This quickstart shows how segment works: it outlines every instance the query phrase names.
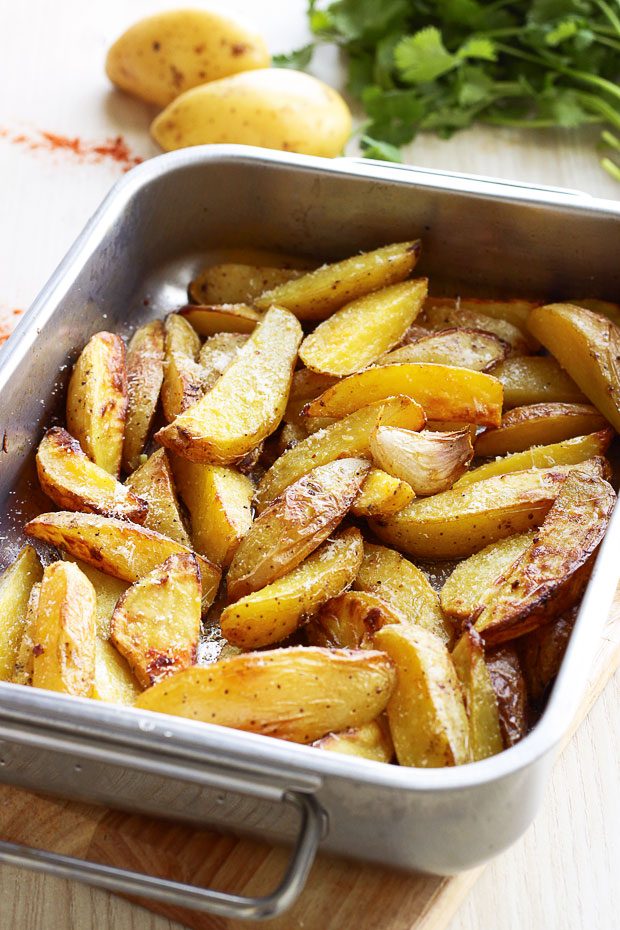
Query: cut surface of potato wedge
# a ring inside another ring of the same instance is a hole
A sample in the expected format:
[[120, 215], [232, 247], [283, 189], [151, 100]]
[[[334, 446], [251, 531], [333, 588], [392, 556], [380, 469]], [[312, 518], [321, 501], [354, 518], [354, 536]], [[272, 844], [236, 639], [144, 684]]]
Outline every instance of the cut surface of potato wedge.
[[455, 328], [474, 329], [493, 334], [504, 343], [509, 346], [509, 354], [526, 355], [531, 348], [521, 329], [504, 319], [495, 317], [476, 310], [466, 309], [462, 306], [435, 303], [431, 305], [427, 304], [424, 311], [424, 322], [431, 330], [438, 331]]
[[25, 685], [32, 685], [34, 666], [34, 645], [33, 634], [39, 602], [41, 583], [37, 582], [32, 586], [28, 600], [25, 618], [16, 654], [12, 675], [9, 679], [14, 683]]
[[398, 612], [385, 601], [376, 595], [363, 591], [350, 590], [328, 601], [306, 627], [305, 633], [308, 644], [332, 648], [373, 648], [373, 637], [375, 632], [387, 623], [409, 623], [407, 616]]
[[198, 360], [202, 370], [202, 378], [206, 390], [210, 390], [224, 372], [236, 358], [247, 341], [248, 336], [243, 334], [222, 332], [207, 338], [200, 349]]
[[229, 464], [240, 459], [253, 449], [277, 427], [285, 410], [293, 369], [302, 335], [300, 325], [296, 318], [286, 310], [274, 307], [266, 315], [263, 321], [240, 352], [238, 356], [209, 392], [197, 403], [156, 435], [157, 441], [190, 460], [215, 464]]
[[200, 573], [196, 556], [191, 553], [182, 553], [173, 555], [134, 584], [122, 595], [112, 616], [110, 634], [111, 641], [125, 658], [137, 679], [143, 687], [148, 687], [173, 674], [195, 664], [200, 628], [201, 606], [201, 590]]
[[309, 335], [305, 338], [300, 348], [300, 358], [310, 370], [338, 377], [346, 376], [367, 367], [401, 341], [408, 328], [420, 311], [427, 291], [427, 279], [423, 278], [395, 284], [359, 298], [347, 304], [322, 323]]
[[137, 707], [303, 743], [311, 743], [329, 733], [370, 723], [383, 711], [394, 686], [395, 676], [393, 665], [384, 653], [376, 651], [329, 650], [309, 647], [294, 647], [235, 656], [209, 667], [188, 669], [145, 691], [136, 701]]
[[127, 662], [114, 646], [108, 641], [97, 638], [95, 654], [95, 679], [91, 697], [108, 703], [132, 705], [142, 690], [136, 679], [132, 673]]
[[97, 610], [97, 635], [99, 639], [107, 640], [109, 636], [111, 617], [117, 602], [128, 587], [128, 583], [110, 574], [106, 574], [93, 566], [63, 551], [61, 556], [63, 560], [75, 563], [92, 584], [96, 594]]
[[176, 494], [174, 479], [165, 449], [160, 449], [151, 455], [126, 481], [126, 485], [148, 503], [148, 512], [144, 526], [176, 541], [191, 549], [191, 543], [184, 524]]
[[348, 303], [380, 289], [402, 281], [410, 275], [418, 260], [421, 246], [419, 239], [383, 247], [371, 252], [362, 253], [334, 264], [323, 266], [301, 277], [266, 292], [255, 300], [256, 306], [263, 311], [274, 305], [282, 306], [294, 313], [300, 320], [323, 320]]
[[261, 266], [232, 262], [213, 265], [204, 269], [189, 285], [189, 297], [196, 304], [223, 304], [240, 303], [251, 304], [253, 300], [264, 292], [301, 276], [305, 273], [298, 269]]
[[509, 345], [491, 333], [473, 329], [448, 329], [438, 333], [426, 334], [412, 342], [394, 350], [385, 355], [375, 363], [380, 366], [403, 363], [428, 363], [449, 365], [482, 371], [490, 370], [508, 355]]
[[137, 329], [129, 343], [126, 356], [128, 402], [125, 427], [125, 434], [122, 455], [122, 465], [124, 470], [130, 473], [138, 467], [157, 406], [164, 375], [164, 326], [160, 320], [154, 320]]
[[587, 403], [587, 398], [568, 374], [564, 372], [555, 359], [549, 356], [516, 356], [504, 360], [494, 367], [493, 376], [502, 382], [504, 390], [504, 409], [534, 404], [559, 402], [564, 403]]
[[284, 418], [285, 422], [294, 425], [303, 427], [306, 432], [308, 431], [308, 418], [302, 416], [301, 412], [304, 407], [330, 387], [338, 380], [331, 376], [312, 371], [306, 368], [301, 368], [294, 373]]
[[486, 661], [498, 705], [500, 728], [505, 749], [515, 744], [527, 734], [529, 713], [526, 686], [519, 657], [514, 647], [508, 644], [487, 654]]
[[468, 723], [460, 685], [452, 661], [444, 643], [432, 633], [419, 627], [393, 624], [382, 627], [375, 636], [375, 645], [392, 659], [396, 668], [397, 683], [387, 705], [387, 714], [397, 759], [400, 765], [422, 767], [443, 767], [466, 763], [470, 757]]
[[370, 438], [370, 450], [375, 462], [389, 473], [405, 481], [413, 490], [416, 496], [427, 496], [449, 489], [465, 471], [474, 454], [469, 426], [450, 432], [444, 432], [425, 430], [417, 432], [386, 426], [379, 426]]
[[189, 305], [180, 309], [177, 314], [189, 323], [198, 334], [205, 337], [220, 333], [228, 333], [249, 334], [253, 332], [257, 325], [264, 318], [254, 308], [243, 303], [232, 303], [217, 305]]
[[591, 405], [548, 403], [513, 408], [504, 415], [500, 427], [487, 430], [478, 436], [475, 443], [475, 454], [480, 457], [489, 457], [525, 451], [532, 446], [557, 443], [569, 439], [602, 430], [608, 425], [605, 418]]
[[541, 701], [559, 671], [578, 613], [578, 607], [575, 607], [551, 623], [547, 623], [523, 637], [519, 642], [522, 667], [527, 686], [528, 695], [534, 701]]
[[42, 580], [43, 569], [37, 553], [32, 546], [26, 545], [11, 564], [4, 570], [0, 576], [0, 680], [8, 680], [12, 677], [18, 650], [26, 626], [30, 594], [34, 585]]
[[77, 441], [65, 430], [59, 427], [53, 427], [46, 433], [37, 450], [36, 461], [39, 482], [44, 492], [62, 509], [83, 511], [128, 520], [141, 524], [145, 523], [149, 509], [147, 501], [120, 483], [112, 474], [90, 460]]
[[201, 345], [199, 337], [193, 327], [178, 313], [170, 313], [165, 321], [165, 352], [164, 375], [161, 391], [162, 406], [165, 418], [169, 422], [199, 401], [207, 388], [203, 380], [203, 371], [197, 360]]
[[387, 516], [400, 511], [415, 498], [415, 493], [412, 487], [406, 482], [380, 469], [372, 468], [365, 479], [360, 493], [351, 507], [351, 512], [354, 516], [364, 518], [368, 517]]
[[68, 432], [78, 441], [83, 450], [92, 461], [116, 477], [119, 473], [123, 446], [128, 399], [127, 378], [124, 343], [120, 337], [108, 332], [100, 332], [92, 336], [76, 362], [68, 385], [66, 414]]
[[462, 685], [469, 724], [469, 740], [472, 759], [474, 761], [490, 757], [502, 751], [503, 745], [497, 700], [485, 659], [484, 648], [480, 638], [472, 628], [463, 633], [452, 654], [452, 659], [459, 679]]
[[220, 618], [222, 633], [228, 641], [245, 649], [251, 649], [280, 642], [292, 633], [327, 601], [338, 595], [350, 585], [356, 575], [362, 560], [363, 552], [362, 536], [357, 529], [349, 528], [325, 543], [298, 567], [264, 588], [241, 599], [223, 610]]
[[394, 748], [388, 724], [381, 717], [363, 726], [335, 733], [331, 733], [311, 745], [323, 750], [386, 763], [392, 762], [394, 755]]

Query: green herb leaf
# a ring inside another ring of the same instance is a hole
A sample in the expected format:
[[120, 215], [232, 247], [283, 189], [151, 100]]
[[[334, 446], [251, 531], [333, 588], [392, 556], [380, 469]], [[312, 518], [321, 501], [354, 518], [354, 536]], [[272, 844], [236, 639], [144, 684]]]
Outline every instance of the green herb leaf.
[[306, 68], [310, 63], [312, 59], [315, 47], [315, 43], [311, 43], [287, 54], [277, 54], [272, 56], [272, 63], [274, 67], [302, 70]]
[[370, 136], [364, 135], [360, 138], [360, 143], [364, 156], [372, 159], [398, 163], [402, 163], [402, 157], [398, 148], [386, 142], [374, 139]]
[[403, 81], [410, 84], [420, 84], [430, 82], [451, 70], [458, 65], [458, 58], [448, 52], [443, 43], [441, 34], [436, 27], [427, 27], [412, 35], [402, 39], [396, 47], [394, 53], [395, 62]]

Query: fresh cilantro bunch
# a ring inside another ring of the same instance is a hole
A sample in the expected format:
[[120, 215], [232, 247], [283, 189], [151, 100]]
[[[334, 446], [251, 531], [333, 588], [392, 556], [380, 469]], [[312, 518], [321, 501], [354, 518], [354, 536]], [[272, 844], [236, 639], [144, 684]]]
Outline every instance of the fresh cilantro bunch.
[[362, 130], [362, 148], [368, 157], [400, 161], [399, 147], [412, 140], [420, 130], [433, 131], [445, 138], [475, 122], [522, 128], [561, 127], [571, 128], [591, 123], [601, 125], [601, 165], [620, 182], [620, 166], [614, 159], [620, 152], [620, 14], [620, 0], [534, 0], [530, 2], [448, 0], [339, 0], [323, 5], [317, 0], [309, 0], [308, 15], [315, 42], [288, 55], [277, 56], [275, 65], [305, 69], [310, 63], [317, 44], [334, 43], [342, 48], [348, 61], [348, 91], [362, 103], [368, 118]]

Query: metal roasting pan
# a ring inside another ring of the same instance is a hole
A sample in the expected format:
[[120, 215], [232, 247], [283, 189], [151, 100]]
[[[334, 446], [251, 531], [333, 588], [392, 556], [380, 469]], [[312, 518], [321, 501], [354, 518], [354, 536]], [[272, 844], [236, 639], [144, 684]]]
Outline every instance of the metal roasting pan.
[[[213, 251], [251, 246], [328, 259], [343, 258], [356, 250], [421, 236], [424, 250], [419, 270], [447, 292], [552, 299], [580, 295], [614, 299], [620, 292], [620, 205], [569, 191], [349, 159], [326, 160], [237, 146], [208, 146], [163, 155], [131, 171], [112, 190], [19, 325], [0, 358], [0, 408], [2, 443], [0, 534], [2, 563], [6, 564], [23, 544], [22, 523], [50, 506], [36, 486], [33, 455], [44, 429], [61, 417], [68, 371], [91, 334], [105, 328], [126, 334], [150, 317], [161, 316], [185, 301], [187, 282]], [[0, 860], [122, 891], [233, 917], [268, 918], [284, 911], [300, 893], [317, 847], [410, 870], [449, 875], [487, 860], [516, 840], [534, 818], [559, 743], [570, 725], [584, 691], [591, 662], [611, 604], [619, 572], [620, 508], [613, 518], [593, 572], [561, 670], [541, 720], [521, 743], [496, 757], [457, 768], [426, 770], [385, 765], [200, 723], [0, 682], [0, 781], [61, 796], [294, 843], [289, 868], [279, 887], [264, 898], [248, 898], [184, 885], [0, 842]]]

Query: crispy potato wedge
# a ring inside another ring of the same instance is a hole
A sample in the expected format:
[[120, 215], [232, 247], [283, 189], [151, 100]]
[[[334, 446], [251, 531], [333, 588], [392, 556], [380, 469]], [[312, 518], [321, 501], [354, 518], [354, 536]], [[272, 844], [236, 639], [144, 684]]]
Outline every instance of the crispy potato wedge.
[[197, 558], [193, 553], [183, 552], [171, 556], [129, 588], [119, 600], [111, 619], [110, 640], [127, 661], [136, 678], [144, 688], [195, 664], [200, 630], [201, 606], [201, 578]]
[[502, 382], [504, 390], [504, 409], [521, 406], [543, 403], [587, 403], [587, 398], [575, 383], [551, 356], [519, 356], [508, 358], [493, 368], [493, 376]]
[[581, 594], [589, 576], [590, 561], [603, 537], [617, 497], [610, 484], [602, 478], [582, 472], [579, 467], [575, 467], [565, 480], [546, 518], [527, 549], [495, 582], [485, 595], [474, 627], [488, 646], [510, 640], [534, 629], [571, 607]]
[[469, 742], [473, 761], [487, 758], [502, 751], [503, 745], [497, 700], [485, 659], [484, 648], [480, 638], [472, 628], [464, 632], [452, 653], [452, 658], [457, 674], [462, 686], [469, 723]]
[[452, 623], [442, 615], [438, 596], [431, 586], [426, 576], [420, 569], [397, 552], [392, 549], [364, 542], [364, 557], [353, 586], [355, 590], [367, 592], [376, 595], [393, 611], [404, 618], [407, 623], [417, 625], [434, 633], [445, 643], [450, 643], [453, 636]]
[[305, 630], [306, 641], [311, 645], [321, 646], [329, 648], [373, 648], [373, 637], [375, 632], [387, 623], [408, 623], [407, 615], [400, 613], [375, 594], [350, 590], [328, 601], [308, 624]]
[[489, 457], [525, 451], [533, 446], [557, 443], [576, 437], [602, 430], [608, 425], [605, 419], [592, 405], [549, 403], [514, 408], [503, 415], [501, 426], [495, 429], [488, 429], [477, 437], [475, 444], [476, 455], [480, 457]]
[[394, 747], [388, 723], [380, 716], [378, 719], [360, 727], [329, 734], [311, 744], [317, 748], [328, 751], [386, 763], [390, 763], [394, 757]]
[[38, 605], [32, 631], [34, 660], [32, 682], [34, 687], [63, 692], [75, 696], [90, 697], [95, 677], [96, 608], [96, 594], [90, 582], [74, 563], [59, 561], [46, 567], [43, 574]]
[[304, 408], [304, 415], [342, 417], [372, 403], [398, 394], [410, 396], [423, 407], [429, 420], [453, 419], [489, 426], [498, 426], [501, 421], [502, 399], [502, 385], [493, 377], [484, 373], [451, 366], [419, 363], [405, 363], [380, 367], [374, 367], [350, 376], [330, 388]]
[[542, 699], [559, 671], [575, 622], [578, 611], [577, 606], [552, 622], [544, 625], [526, 635], [519, 641], [520, 649], [521, 663], [530, 699], [537, 702]]
[[254, 522], [238, 547], [230, 565], [226, 580], [228, 597], [232, 600], [237, 600], [271, 584], [291, 572], [333, 532], [346, 514], [359, 492], [370, 469], [370, 462], [360, 458], [339, 459], [316, 468], [289, 487]]
[[148, 512], [144, 526], [172, 539], [191, 549], [191, 543], [179, 508], [174, 479], [166, 451], [161, 449], [154, 453], [127, 479], [126, 484], [136, 494], [148, 503]]
[[27, 605], [26, 614], [17, 651], [12, 675], [10, 679], [13, 683], [25, 685], [32, 685], [34, 666], [34, 642], [33, 637], [34, 625], [39, 603], [41, 583], [36, 582], [31, 589]]
[[122, 468], [129, 473], [136, 469], [140, 463], [140, 456], [144, 448], [157, 406], [164, 375], [164, 326], [160, 320], [154, 320], [137, 329], [129, 343], [126, 355], [128, 401], [122, 457]]
[[127, 377], [124, 343], [119, 336], [106, 332], [100, 332], [91, 337], [75, 364], [68, 386], [66, 414], [68, 432], [77, 439], [83, 450], [93, 462], [118, 478], [123, 447], [128, 398]]
[[210, 390], [224, 372], [237, 357], [239, 353], [248, 340], [248, 336], [243, 334], [222, 332], [207, 338], [200, 349], [198, 361], [202, 369], [202, 378], [206, 390]]
[[156, 438], [160, 443], [192, 461], [216, 464], [229, 464], [242, 458], [270, 434], [279, 424], [285, 409], [298, 349], [302, 335], [300, 324], [288, 311], [275, 307], [270, 310], [237, 357], [209, 392], [197, 403], [168, 426], [157, 433]]
[[386, 653], [396, 666], [397, 684], [387, 704], [387, 714], [397, 759], [400, 765], [423, 767], [442, 767], [467, 763], [470, 757], [468, 722], [460, 686], [452, 661], [444, 643], [432, 633], [420, 627], [389, 624], [375, 634], [375, 646]]
[[53, 427], [46, 433], [37, 450], [36, 461], [39, 482], [44, 492], [62, 509], [89, 512], [145, 524], [149, 509], [147, 501], [119, 482], [112, 474], [90, 460], [77, 441], [65, 430], [59, 427]]
[[269, 290], [303, 275], [304, 271], [290, 268], [259, 266], [234, 262], [218, 264], [207, 267], [190, 283], [188, 291], [190, 300], [196, 304], [223, 304], [240, 303], [251, 304], [254, 298]]
[[531, 331], [553, 355], [584, 392], [595, 406], [614, 427], [616, 431], [620, 431], [620, 327], [607, 318], [588, 310], [566, 304], [553, 304], [535, 309], [530, 316], [528, 324]]
[[420, 240], [391, 245], [369, 252], [359, 254], [331, 265], [325, 265], [293, 281], [288, 282], [266, 292], [253, 302], [259, 309], [266, 310], [275, 304], [291, 311], [301, 320], [323, 320], [348, 303], [380, 289], [401, 282], [410, 275], [417, 262], [421, 247]]
[[487, 654], [486, 662], [497, 701], [500, 726], [504, 748], [508, 748], [516, 743], [527, 734], [529, 713], [526, 686], [518, 654], [513, 646], [507, 645]]
[[116, 704], [133, 705], [136, 699], [142, 690], [125, 659], [109, 641], [97, 638], [95, 646], [95, 679], [91, 697], [97, 700]]
[[338, 595], [351, 584], [357, 573], [363, 557], [363, 544], [361, 535], [357, 529], [349, 528], [325, 543], [293, 571], [260, 590], [247, 596], [225, 608], [220, 617], [222, 632], [228, 641], [245, 649], [251, 649], [280, 642], [292, 633], [327, 601]]
[[417, 432], [386, 426], [379, 426], [371, 436], [370, 449], [374, 461], [390, 474], [406, 482], [418, 496], [432, 495], [450, 488], [465, 471], [474, 454], [469, 426], [465, 426], [459, 430], [444, 432], [424, 430]]
[[243, 303], [231, 303], [218, 305], [188, 305], [178, 310], [178, 315], [189, 323], [200, 336], [206, 337], [221, 333], [228, 333], [251, 334], [264, 317], [253, 308]]
[[173, 456], [172, 462], [179, 492], [190, 513], [192, 538], [195, 549], [216, 565], [228, 567], [240, 542], [252, 525], [252, 501], [254, 486], [248, 477], [229, 467], [194, 463], [178, 456]]
[[349, 375], [370, 365], [401, 341], [408, 328], [420, 311], [427, 292], [428, 280], [422, 278], [394, 284], [348, 303], [323, 322], [309, 335], [305, 338], [300, 348], [300, 358], [307, 368], [317, 372], [338, 377]]
[[74, 562], [92, 584], [96, 594], [97, 606], [97, 637], [105, 640], [109, 638], [111, 616], [119, 599], [129, 587], [128, 583], [111, 575], [106, 574], [93, 566], [63, 551], [61, 556], [65, 561]]
[[308, 418], [303, 416], [301, 412], [306, 405], [336, 383], [336, 378], [303, 368], [295, 371], [292, 382], [286, 409], [283, 418], [286, 423], [302, 427], [308, 433]]
[[450, 365], [481, 371], [488, 371], [507, 356], [510, 348], [507, 343], [490, 333], [474, 329], [449, 329], [429, 335], [426, 330], [421, 330], [422, 336], [411, 342], [386, 354], [375, 363], [380, 366], [404, 363], [428, 363]]
[[506, 320], [499, 317], [492, 316], [478, 310], [466, 309], [458, 300], [455, 304], [447, 303], [441, 303], [436, 300], [425, 305], [422, 325], [427, 325], [432, 331], [439, 331], [457, 328], [474, 329], [493, 334], [504, 343], [509, 346], [509, 355], [526, 355], [530, 350], [530, 346], [521, 329]]
[[[190, 551], [179, 543], [143, 527], [115, 519], [86, 514], [66, 512], [58, 512], [40, 515], [29, 522], [24, 529], [25, 534], [63, 549], [78, 558], [108, 574], [132, 583], [137, 581], [172, 555]], [[220, 579], [220, 570], [202, 556], [198, 556], [203, 592], [203, 609], [207, 609], [216, 594]]]
[[43, 569], [37, 553], [32, 546], [28, 545], [23, 548], [15, 559], [0, 575], [0, 660], [0, 680], [9, 680], [13, 674], [17, 654], [27, 619], [28, 606], [31, 590], [34, 584], [41, 581], [43, 574]]
[[169, 422], [198, 402], [205, 392], [207, 385], [203, 377], [203, 371], [197, 360], [201, 345], [199, 337], [191, 325], [178, 313], [170, 313], [165, 321], [165, 351], [164, 376], [161, 391], [162, 406], [165, 418]]
[[449, 306], [456, 307], [458, 299], [458, 306], [464, 310], [482, 314], [486, 317], [491, 317], [509, 322], [519, 330], [533, 351], [540, 350], [540, 343], [528, 332], [527, 325], [529, 314], [534, 307], [539, 306], [541, 302], [536, 302], [519, 299], [497, 300], [493, 299], [464, 297], [455, 298], [447, 298], [427, 297], [427, 306]]
[[363, 518], [383, 516], [388, 516], [401, 510], [415, 498], [415, 493], [408, 483], [380, 469], [371, 468], [362, 486], [360, 493], [351, 507], [351, 512], [354, 516]]
[[142, 709], [156, 711], [302, 743], [311, 743], [327, 734], [370, 723], [383, 711], [394, 686], [395, 675], [392, 663], [383, 653], [375, 651], [328, 650], [308, 647], [294, 647], [235, 656], [205, 668], [197, 667], [183, 671], [149, 689], [137, 698], [136, 706]]
[[343, 457], [357, 456], [370, 457], [369, 446], [370, 436], [379, 424], [388, 423], [414, 430], [422, 428], [425, 422], [424, 413], [420, 405], [406, 397], [393, 397], [368, 406], [317, 432], [284, 453], [264, 475], [259, 485], [256, 496], [256, 505], [259, 513], [280, 494], [285, 488], [316, 467]]
[[607, 318], [620, 327], [620, 304], [593, 298], [581, 298], [575, 300], [571, 299], [568, 303], [591, 311]]

